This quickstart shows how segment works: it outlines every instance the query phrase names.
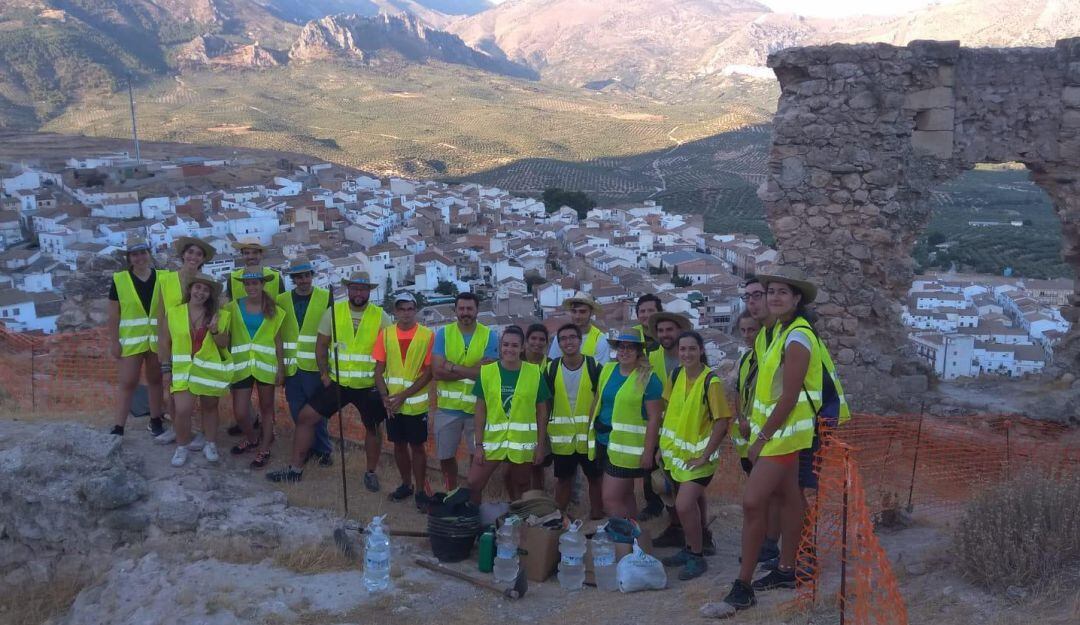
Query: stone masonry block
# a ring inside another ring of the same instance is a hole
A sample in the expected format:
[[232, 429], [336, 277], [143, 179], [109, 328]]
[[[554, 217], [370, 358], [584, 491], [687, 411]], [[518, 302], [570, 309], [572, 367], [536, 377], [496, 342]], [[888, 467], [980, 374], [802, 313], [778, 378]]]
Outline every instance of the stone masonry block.
[[932, 109], [919, 112], [915, 118], [916, 131], [951, 131], [954, 127], [954, 119], [955, 111], [951, 108], [943, 108], [941, 109]]
[[938, 68], [938, 80], [940, 85], [950, 87], [955, 86], [955, 73], [954, 66], [950, 65], [943, 65]]
[[1077, 87], [1067, 87], [1063, 90], [1062, 97], [1063, 103], [1068, 107], [1073, 107], [1080, 108], [1080, 87]]
[[953, 151], [954, 132], [950, 131], [914, 131], [912, 134], [912, 145], [916, 152], [941, 158], [951, 158]]
[[945, 108], [954, 106], [954, 96], [953, 89], [948, 87], [938, 87], [912, 92], [907, 94], [904, 101], [904, 108], [914, 110], [923, 110], [937, 108]]
[[1062, 128], [1080, 128], [1080, 110], [1067, 110], [1062, 115], [1061, 122]]

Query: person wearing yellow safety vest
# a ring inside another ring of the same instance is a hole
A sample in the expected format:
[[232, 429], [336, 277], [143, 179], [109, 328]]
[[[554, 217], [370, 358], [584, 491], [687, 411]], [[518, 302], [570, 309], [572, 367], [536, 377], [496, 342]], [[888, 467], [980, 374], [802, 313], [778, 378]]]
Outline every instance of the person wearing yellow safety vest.
[[467, 479], [473, 503], [480, 504], [485, 486], [500, 465], [506, 464], [511, 475], [510, 500], [518, 500], [530, 487], [532, 466], [542, 464], [547, 454], [548, 401], [550, 394], [539, 366], [522, 361], [524, 333], [519, 326], [509, 326], [501, 335], [499, 345], [500, 361], [482, 366], [479, 377], [471, 392], [477, 397], [474, 420], [474, 455]]
[[110, 354], [118, 363], [119, 386], [115, 419], [111, 435], [123, 436], [126, 422], [144, 364], [151, 417], [148, 429], [157, 436], [162, 429], [162, 383], [158, 353], [158, 309], [160, 305], [156, 287], [158, 272], [153, 266], [153, 259], [149, 245], [143, 238], [129, 240], [125, 251], [128, 269], [113, 273], [109, 295], [108, 323]]
[[[230, 450], [233, 455], [240, 455], [256, 449], [255, 457], [249, 465], [253, 468], [261, 468], [268, 462], [274, 437], [275, 387], [283, 385], [286, 373], [285, 354], [281, 331], [286, 316], [266, 288], [271, 279], [258, 267], [246, 269], [242, 275], [242, 285], [246, 295], [230, 303], [227, 309], [230, 314], [230, 341], [233, 365], [232, 402], [235, 418], [245, 437]], [[262, 427], [261, 433], [255, 430], [250, 411], [253, 390], [257, 392]]]
[[252, 269], [260, 268], [268, 279], [266, 287], [267, 292], [274, 298], [284, 292], [284, 285], [279, 272], [263, 265], [263, 257], [266, 249], [257, 238], [246, 238], [233, 242], [233, 246], [240, 254], [244, 266], [231, 272], [228, 283], [227, 294], [231, 300], [243, 296], [244, 291], [242, 281], [242, 275]]
[[367, 271], [356, 271], [342, 281], [348, 297], [335, 303], [324, 312], [319, 324], [315, 351], [322, 387], [300, 412], [297, 418], [289, 466], [265, 474], [267, 479], [274, 482], [296, 482], [302, 480], [304, 460], [312, 446], [316, 424], [331, 417], [346, 406], [353, 405], [359, 412], [365, 428], [365, 451], [367, 470], [364, 475], [365, 489], [376, 493], [380, 487], [375, 471], [381, 451], [381, 437], [378, 427], [386, 418], [386, 409], [375, 385], [376, 363], [373, 352], [380, 331], [392, 322], [380, 307], [370, 302], [371, 291], [376, 287]]
[[724, 395], [722, 382], [707, 366], [703, 339], [697, 332], [685, 331], [676, 339], [680, 365], [671, 374], [672, 382], [661, 430], [660, 447], [663, 466], [675, 484], [675, 504], [685, 538], [685, 547], [676, 555], [662, 559], [665, 566], [683, 566], [678, 579], [685, 581], [696, 578], [706, 572], [707, 564], [704, 558], [705, 531], [707, 524], [707, 504], [705, 490], [711, 481], [718, 465], [719, 448], [726, 435], [730, 410]]
[[495, 361], [499, 358], [498, 340], [495, 332], [476, 321], [479, 303], [478, 297], [470, 292], [461, 292], [455, 298], [456, 322], [440, 328], [436, 331], [432, 357], [432, 373], [436, 381], [437, 407], [434, 416], [434, 428], [436, 452], [448, 492], [457, 488], [459, 470], [456, 455], [463, 437], [470, 457], [474, 454], [474, 417], [476, 398], [472, 391], [475, 381], [479, 378], [481, 366]]
[[425, 446], [428, 437], [429, 383], [431, 379], [431, 357], [434, 334], [430, 329], [416, 322], [417, 304], [415, 296], [407, 291], [393, 295], [394, 312], [397, 323], [380, 331], [374, 347], [375, 369], [375, 385], [382, 399], [388, 415], [387, 426], [387, 437], [394, 445], [394, 455], [402, 483], [389, 497], [393, 501], [402, 501], [412, 496], [417, 509], [425, 512], [430, 502], [427, 492], [427, 460]]
[[[804, 501], [798, 480], [800, 452], [813, 446], [817, 421], [823, 410], [835, 411], [841, 421], [846, 419], [846, 404], [827, 351], [809, 323], [813, 315], [806, 309], [816, 298], [817, 288], [798, 268], [778, 265], [758, 277], [766, 286], [766, 300], [773, 325], [770, 342], [759, 356], [748, 458], [753, 466], [745, 488], [743, 503], [742, 557], [739, 576], [724, 601], [737, 610], [752, 606], [756, 601], [754, 592], [779, 588], [794, 588], [796, 584], [796, 556], [802, 529]], [[781, 509], [781, 549], [777, 568], [750, 584], [767, 528], [767, 515], [770, 498], [779, 494]], [[831, 395], [824, 392], [827, 386], [831, 387]]]
[[588, 443], [591, 420], [590, 413], [598, 384], [600, 368], [592, 357], [581, 354], [582, 333], [576, 325], [569, 323], [559, 328], [556, 334], [563, 356], [550, 362], [545, 373], [548, 385], [552, 390], [552, 405], [549, 418], [548, 433], [556, 478], [555, 499], [557, 506], [565, 512], [569, 506], [573, 484], [579, 465], [588, 483], [591, 519], [603, 519], [602, 480], [602, 468], [588, 456]]
[[597, 393], [594, 399], [588, 440], [589, 458], [599, 463], [604, 469], [602, 495], [605, 512], [611, 517], [633, 519], [637, 516], [634, 479], [645, 477], [654, 466], [663, 404], [663, 387], [661, 381], [648, 364], [644, 351], [644, 344], [639, 334], [627, 330], [614, 339], [608, 339], [609, 346], [615, 349], [617, 361], [606, 364], [600, 374]]
[[[286, 315], [281, 330], [286, 363], [285, 395], [292, 421], [296, 422], [300, 412], [323, 387], [315, 354], [319, 323], [330, 304], [329, 290], [314, 286], [315, 268], [307, 258], [299, 257], [292, 261], [285, 271], [294, 288], [277, 296], [277, 303]], [[304, 463], [313, 458], [317, 459], [319, 466], [333, 466], [332, 447], [326, 421], [321, 421], [316, 425], [314, 441]]]
[[[523, 360], [541, 367], [541, 371], [546, 371], [549, 361], [547, 353], [549, 334], [546, 326], [542, 323], [532, 323], [525, 330], [525, 342]], [[537, 490], [545, 490], [545, 469], [553, 463], [550, 454], [543, 464], [532, 467], [531, 488]], [[507, 492], [509, 492], [510, 488], [509, 480], [510, 474], [505, 472]]]
[[229, 351], [230, 329], [230, 312], [221, 309], [221, 287], [212, 276], [199, 273], [187, 279], [185, 293], [182, 303], [169, 309], [166, 315], [167, 331], [161, 343], [164, 378], [169, 384], [175, 403], [173, 422], [177, 446], [170, 464], [180, 468], [187, 460], [192, 441], [192, 420], [196, 396], [199, 400], [205, 439], [201, 449], [207, 461], [218, 462], [220, 458], [216, 447], [219, 410], [219, 398], [227, 392], [232, 379], [232, 359]]
[[646, 350], [650, 351], [656, 347], [656, 340], [650, 333], [649, 320], [654, 313], [663, 312], [663, 307], [661, 299], [656, 295], [652, 293], [646, 293], [638, 298], [635, 304], [635, 313], [638, 323], [632, 329], [638, 332], [646, 344]]
[[[160, 343], [168, 331], [167, 325], [166, 312], [182, 303], [185, 295], [187, 282], [201, 271], [203, 265], [214, 257], [216, 251], [209, 243], [194, 237], [180, 237], [173, 242], [173, 248], [180, 262], [178, 270], [161, 270], [157, 272], [156, 293], [160, 303], [157, 314], [157, 329]], [[173, 428], [165, 429], [159, 427], [154, 439], [156, 444], [170, 444], [176, 441], [176, 433]], [[193, 440], [187, 447], [197, 452], [205, 442], [204, 433], [197, 431]], [[168, 387], [164, 388], [166, 409], [170, 415], [176, 413], [172, 395]]]
[[[563, 308], [569, 311], [571, 322], [578, 326], [582, 333], [583, 337], [581, 352], [588, 356], [592, 356], [599, 364], [606, 364], [611, 358], [610, 347], [605, 339], [607, 334], [593, 323], [594, 316], [601, 313], [602, 309], [596, 301], [586, 294], [579, 293], [573, 297], [567, 298], [563, 303]], [[549, 359], [555, 359], [562, 355], [557, 339], [553, 337], [548, 354]]]

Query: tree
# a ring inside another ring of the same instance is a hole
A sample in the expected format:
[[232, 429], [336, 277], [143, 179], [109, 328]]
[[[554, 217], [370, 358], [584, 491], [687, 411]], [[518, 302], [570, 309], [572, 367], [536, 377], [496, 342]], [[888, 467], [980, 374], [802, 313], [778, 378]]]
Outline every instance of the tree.
[[938, 231], [933, 232], [929, 233], [927, 241], [930, 246], [935, 246], [945, 242], [946, 241], [946, 237], [943, 233]]
[[542, 199], [545, 205], [546, 212], [550, 214], [558, 211], [562, 206], [566, 206], [576, 211], [579, 219], [584, 220], [587, 216], [588, 211], [596, 207], [596, 202], [586, 194], [580, 191], [566, 191], [560, 188], [553, 187], [545, 189], [542, 195]]
[[677, 266], [673, 266], [672, 271], [671, 278], [671, 282], [674, 286], [679, 287], [684, 287], [692, 285], [692, 280], [689, 278], [680, 277]]
[[435, 290], [436, 293], [449, 296], [456, 296], [458, 293], [458, 288], [454, 282], [440, 280]]
[[537, 273], [531, 273], [525, 276], [525, 280], [527, 287], [527, 292], [532, 295], [534, 287], [548, 282], [548, 280]]

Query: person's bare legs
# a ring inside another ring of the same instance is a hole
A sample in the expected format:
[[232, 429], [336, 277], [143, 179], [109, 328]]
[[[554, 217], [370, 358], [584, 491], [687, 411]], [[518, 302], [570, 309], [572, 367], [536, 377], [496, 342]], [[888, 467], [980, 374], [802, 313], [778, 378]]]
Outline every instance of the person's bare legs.
[[530, 488], [536, 490], [545, 490], [545, 466], [530, 465]]
[[[257, 392], [261, 422], [261, 435], [258, 452], [269, 452], [274, 441], [275, 403], [275, 385], [256, 382], [254, 386]], [[250, 424], [251, 430], [254, 434], [253, 424]]]
[[408, 445], [404, 442], [395, 442], [393, 449], [394, 459], [401, 478], [401, 483], [405, 485], [410, 485], [414, 482], [414, 478], [412, 456]]
[[636, 501], [633, 491], [635, 479], [618, 478], [605, 474], [603, 478], [602, 492], [603, 508], [609, 517], [636, 519]]
[[760, 457], [754, 465], [745, 487], [743, 498], [742, 556], [740, 567], [739, 579], [750, 585], [757, 562], [757, 558], [766, 534], [769, 504], [773, 494], [783, 489], [786, 482], [793, 483], [797, 492], [797, 464], [789, 464], [766, 457]]
[[173, 395], [176, 408], [176, 413], [173, 419], [173, 427], [176, 433], [176, 444], [181, 447], [189, 444], [192, 440], [192, 414], [194, 409], [195, 399], [193, 395], [187, 391], [181, 391]]
[[441, 471], [442, 471], [447, 492], [451, 492], [458, 487], [458, 473], [459, 469], [456, 457], [447, 459], [440, 459], [439, 462]]
[[146, 354], [144, 372], [147, 385], [149, 410], [151, 418], [161, 418], [163, 415], [163, 383], [160, 365], [160, 361], [156, 353], [150, 352]]
[[604, 518], [604, 510], [602, 494], [603, 490], [602, 483], [603, 485], [602, 476], [595, 476], [597, 477], [587, 478], [588, 488], [588, 494], [590, 502], [590, 518], [596, 520]]
[[382, 448], [382, 438], [380, 426], [377, 424], [373, 427], [365, 427], [365, 444], [366, 470], [369, 472], [376, 472]]
[[297, 417], [293, 435], [292, 455], [289, 464], [295, 469], [300, 469], [303, 465], [304, 460], [313, 443], [315, 435], [315, 427], [324, 417], [317, 412], [310, 404], [303, 406]]
[[508, 471], [511, 487], [509, 494], [512, 501], [516, 501], [522, 497], [524, 493], [530, 489], [532, 485], [532, 481], [534, 465], [530, 464], [516, 464], [508, 463]]
[[217, 444], [220, 402], [218, 397], [200, 396], [199, 399], [202, 421], [203, 433], [207, 443]]
[[[118, 383], [116, 412], [114, 416], [114, 425], [123, 427], [130, 412], [134, 393], [140, 379], [140, 373], [144, 360], [144, 354], [140, 354], [133, 356], [123, 357], [118, 360]], [[158, 393], [160, 393], [160, 368], [158, 374]]]
[[781, 512], [781, 544], [779, 565], [781, 569], [790, 571], [795, 568], [805, 518], [802, 492], [798, 485], [798, 466], [780, 483], [784, 503]]
[[254, 427], [251, 417], [251, 397], [254, 385], [252, 387], [244, 388], [232, 388], [232, 402], [235, 421], [240, 427], [246, 440], [252, 444], [258, 443], [259, 439]]
[[[572, 490], [574, 481], [574, 476], [566, 478], [560, 478], [556, 480], [554, 492], [554, 498], [557, 506], [561, 511], [566, 512], [569, 506], [572, 494]], [[590, 497], [591, 493], [591, 483], [590, 485]]]
[[701, 485], [694, 482], [688, 481], [679, 484], [678, 493], [676, 497], [676, 509], [684, 531], [686, 545], [693, 554], [702, 554], [703, 544], [703, 534], [704, 524], [702, 518], [701, 506], [704, 489]]
[[427, 459], [425, 446], [422, 444], [408, 446], [408, 451], [411, 451], [411, 465], [416, 493], [426, 493], [427, 489]]
[[474, 462], [470, 467], [468, 474], [467, 483], [471, 493], [471, 501], [477, 505], [481, 504], [483, 491], [492, 476], [499, 467], [504, 463], [501, 461], [495, 461], [487, 460], [482, 463], [478, 463]]

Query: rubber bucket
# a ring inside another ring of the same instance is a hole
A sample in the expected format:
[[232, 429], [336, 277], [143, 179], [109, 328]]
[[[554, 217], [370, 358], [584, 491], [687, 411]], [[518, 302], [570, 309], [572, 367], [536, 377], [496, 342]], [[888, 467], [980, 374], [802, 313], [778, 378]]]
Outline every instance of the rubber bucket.
[[456, 517], [443, 518], [430, 516], [428, 520], [428, 531], [433, 555], [441, 562], [460, 562], [470, 557], [472, 548], [481, 529], [478, 517], [468, 517], [464, 518]]

